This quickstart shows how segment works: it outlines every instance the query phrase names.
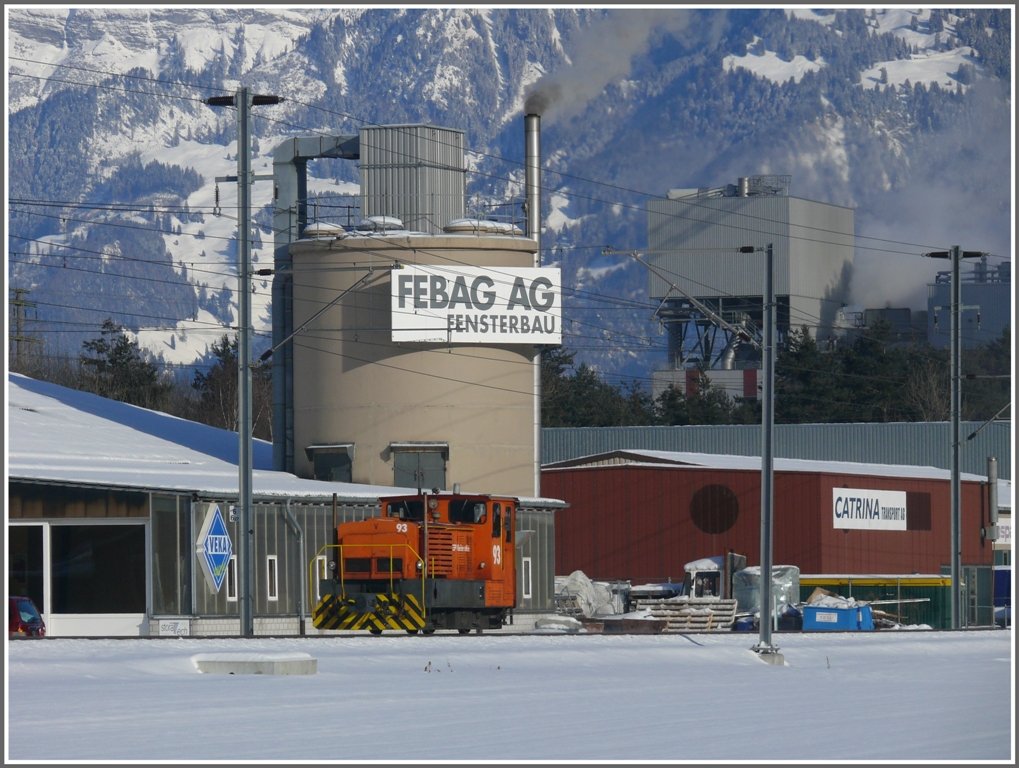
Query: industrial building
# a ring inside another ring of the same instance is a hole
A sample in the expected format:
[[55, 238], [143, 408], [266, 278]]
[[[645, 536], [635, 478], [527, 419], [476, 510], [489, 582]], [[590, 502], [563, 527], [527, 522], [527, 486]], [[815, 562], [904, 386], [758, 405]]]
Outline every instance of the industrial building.
[[[641, 450], [617, 450], [544, 465], [543, 490], [570, 505], [556, 513], [556, 570], [566, 574], [578, 569], [593, 579], [642, 583], [682, 582], [686, 563], [731, 552], [746, 555], [748, 565], [760, 565], [761, 527], [761, 465], [760, 458]], [[796, 566], [803, 574], [942, 574], [951, 561], [949, 472], [936, 468], [785, 459], [774, 460], [773, 563]], [[993, 497], [986, 476], [964, 474], [961, 478], [961, 560], [964, 581], [974, 589], [963, 594], [970, 614], [982, 608], [990, 624], [991, 570], [994, 563], [998, 518], [997, 489], [1011, 486], [995, 482]]]
[[668, 366], [653, 373], [652, 395], [656, 397], [671, 385], [686, 393], [699, 377], [702, 368], [710, 382], [735, 398], [758, 399], [768, 247], [772, 251], [777, 344], [781, 346], [789, 333], [805, 325], [819, 341], [834, 334], [840, 308], [846, 303], [854, 243], [854, 215], [852, 209], [789, 196], [789, 176], [750, 176], [720, 188], [670, 190], [667, 197], [648, 202], [648, 297], [659, 304], [657, 318], [668, 333]]
[[[970, 264], [964, 261], [960, 266], [960, 292], [959, 334], [960, 346], [968, 349], [998, 340], [1011, 325], [1012, 290], [1010, 261], [1004, 261], [995, 266], [988, 265], [988, 255], [982, 254], [969, 270]], [[951, 271], [938, 272], [934, 283], [928, 285], [927, 314], [927, 340], [934, 348], [947, 349], [951, 343]]]
[[[772, 431], [776, 458], [927, 467], [951, 469], [951, 422], [907, 422], [859, 423], [773, 424]], [[760, 424], [745, 425], [622, 426], [618, 427], [567, 427], [542, 429], [542, 465], [623, 449], [761, 457], [762, 429]], [[975, 475], [986, 474], [989, 456], [996, 460], [998, 477], [1004, 481], [1012, 479], [1012, 424], [1009, 418], [987, 422], [960, 421], [960, 433], [965, 439], [959, 458], [961, 471]]]
[[[199, 547], [204, 523], [218, 508], [228, 538], [239, 543], [237, 434], [15, 374], [7, 375], [9, 442], [7, 461], [8, 588], [11, 594], [28, 594], [43, 614], [50, 636], [237, 635], [239, 630], [238, 555], [231, 554], [222, 588], [214, 589], [204, 575]], [[272, 447], [267, 442], [253, 441], [253, 616], [256, 635], [319, 634], [309, 619], [317, 585], [309, 581], [327, 572], [336, 524], [380, 515], [379, 497], [413, 489], [311, 480], [272, 470]], [[555, 500], [520, 497], [517, 513], [518, 622], [551, 609], [554, 590], [553, 537]]]

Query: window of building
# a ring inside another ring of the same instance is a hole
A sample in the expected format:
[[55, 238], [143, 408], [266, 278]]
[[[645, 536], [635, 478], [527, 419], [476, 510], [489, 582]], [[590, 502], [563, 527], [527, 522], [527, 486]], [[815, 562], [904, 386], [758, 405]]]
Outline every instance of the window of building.
[[266, 581], [267, 587], [266, 594], [269, 601], [278, 601], [278, 563], [276, 555], [268, 555], [266, 559]]
[[441, 490], [446, 488], [446, 466], [449, 452], [448, 443], [414, 442], [391, 443], [389, 447], [393, 459], [394, 473], [394, 486], [401, 487], [428, 489], [436, 488]]
[[152, 502], [151, 522], [152, 558], [151, 566], [153, 591], [152, 602], [154, 615], [180, 615], [191, 612], [191, 588], [190, 565], [187, 555], [190, 538], [190, 517], [187, 499], [177, 496], [154, 496]]
[[326, 555], [319, 555], [315, 557], [314, 573], [316, 578], [315, 587], [315, 595], [321, 600], [322, 594], [321, 582], [329, 578], [328, 561]]
[[522, 596], [525, 599], [530, 599], [532, 596], [532, 566], [531, 557], [523, 557], [521, 561], [521, 574]]
[[146, 575], [145, 526], [140, 524], [62, 524], [51, 526], [51, 574], [52, 612], [73, 614], [142, 613], [146, 611]]
[[231, 556], [229, 561], [226, 580], [227, 592], [227, 602], [236, 602], [238, 599], [238, 583], [237, 554]]
[[352, 482], [352, 464], [354, 456], [354, 443], [334, 443], [332, 444], [319, 444], [311, 445], [305, 448], [306, 455], [313, 464], [313, 477], [318, 480], [338, 482]]
[[907, 521], [907, 530], [917, 530], [930, 531], [932, 523], [931, 498], [931, 493], [910, 491], [906, 493]]
[[8, 579], [9, 595], [26, 596], [31, 597], [38, 609], [45, 614], [50, 608], [44, 601], [44, 571], [43, 544], [45, 528], [39, 524], [22, 525], [8, 525]]

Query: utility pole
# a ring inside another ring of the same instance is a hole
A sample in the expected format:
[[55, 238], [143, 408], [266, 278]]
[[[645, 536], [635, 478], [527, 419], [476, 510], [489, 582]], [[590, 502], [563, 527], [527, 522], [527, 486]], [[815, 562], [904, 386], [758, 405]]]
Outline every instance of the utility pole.
[[25, 308], [36, 308], [36, 303], [23, 298], [30, 292], [24, 288], [16, 288], [12, 290], [13, 295], [9, 301], [10, 307], [14, 315], [13, 320], [14, 333], [8, 340], [13, 343], [13, 368], [23, 371], [24, 356], [26, 348], [39, 343], [38, 339], [25, 335], [24, 329], [25, 323]]
[[961, 297], [960, 262], [962, 258], [976, 258], [982, 256], [982, 251], [961, 251], [959, 245], [953, 245], [950, 251], [929, 252], [923, 255], [932, 258], [946, 258], [952, 260], [951, 281], [950, 367], [951, 389], [951, 542], [950, 572], [952, 588], [951, 597], [951, 623], [954, 630], [962, 627], [961, 583], [961, 482], [960, 467], [961, 353], [960, 321]]
[[[762, 443], [760, 553], [761, 562], [759, 640], [752, 648], [765, 662], [779, 665], [784, 664], [783, 656], [772, 642], [773, 603], [773, 515], [774, 441], [773, 432], [774, 414], [775, 302], [773, 243], [766, 246], [765, 291], [763, 306], [763, 326], [762, 369], [763, 380], [762, 403]], [[740, 253], [751, 253], [762, 249], [751, 246], [740, 247]]]
[[211, 106], [235, 106], [237, 110], [238, 134], [237, 166], [238, 202], [238, 332], [238, 437], [239, 441], [238, 462], [239, 505], [241, 514], [241, 540], [239, 544], [239, 595], [240, 635], [247, 637], [254, 637], [254, 528], [252, 514], [252, 426], [250, 334], [251, 328], [250, 188], [256, 177], [251, 174], [250, 107], [254, 105], [278, 104], [282, 100], [279, 96], [252, 95], [247, 88], [241, 86], [232, 97], [210, 97], [204, 102]]

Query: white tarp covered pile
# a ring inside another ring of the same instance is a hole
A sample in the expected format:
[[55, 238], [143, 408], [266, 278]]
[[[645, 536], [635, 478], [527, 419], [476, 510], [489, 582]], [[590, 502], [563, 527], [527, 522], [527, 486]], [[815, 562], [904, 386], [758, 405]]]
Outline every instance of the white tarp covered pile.
[[592, 581], [582, 571], [578, 570], [565, 577], [559, 576], [555, 577], [555, 591], [557, 595], [568, 595], [573, 597], [583, 616], [588, 617], [622, 614], [625, 609], [620, 595], [612, 591], [609, 583]]

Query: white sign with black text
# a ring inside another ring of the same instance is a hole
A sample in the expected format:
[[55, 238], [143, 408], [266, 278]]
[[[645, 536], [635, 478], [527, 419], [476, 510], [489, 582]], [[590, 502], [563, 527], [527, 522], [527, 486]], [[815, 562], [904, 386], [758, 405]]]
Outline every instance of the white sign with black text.
[[907, 516], [906, 491], [896, 491], [838, 488], [833, 488], [833, 524], [835, 528], [846, 529], [885, 530], [907, 531]]
[[409, 342], [525, 344], [561, 344], [561, 277], [559, 268], [470, 267], [418, 266], [405, 266], [392, 272], [392, 342]]

